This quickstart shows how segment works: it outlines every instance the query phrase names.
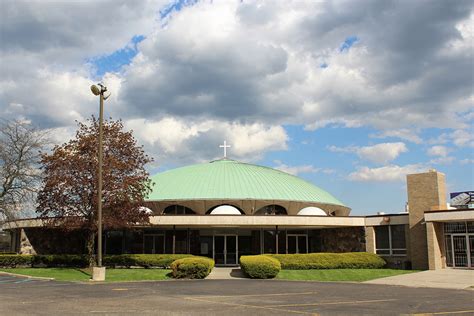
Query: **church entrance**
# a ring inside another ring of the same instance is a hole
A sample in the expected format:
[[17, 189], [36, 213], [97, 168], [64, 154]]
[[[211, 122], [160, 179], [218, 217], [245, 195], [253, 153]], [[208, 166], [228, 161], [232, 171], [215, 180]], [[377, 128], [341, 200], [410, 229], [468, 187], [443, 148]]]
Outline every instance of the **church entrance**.
[[216, 265], [222, 265], [220, 266], [228, 265], [232, 266], [238, 264], [238, 235], [213, 235], [213, 255]]

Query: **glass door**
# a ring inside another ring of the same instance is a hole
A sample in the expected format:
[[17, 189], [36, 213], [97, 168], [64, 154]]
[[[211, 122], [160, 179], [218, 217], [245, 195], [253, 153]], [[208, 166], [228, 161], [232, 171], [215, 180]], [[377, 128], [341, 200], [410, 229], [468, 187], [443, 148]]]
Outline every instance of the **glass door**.
[[468, 265], [468, 256], [467, 241], [467, 237], [464, 233], [463, 235], [452, 235], [453, 252], [454, 266], [455, 267], [467, 267]]
[[237, 235], [214, 235], [214, 259], [216, 265], [237, 265], [238, 251], [238, 239]]
[[307, 253], [308, 245], [308, 239], [306, 234], [288, 234], [287, 237], [287, 253], [290, 254], [296, 254]]
[[143, 253], [148, 254], [164, 254], [164, 235], [144, 235], [143, 246]]

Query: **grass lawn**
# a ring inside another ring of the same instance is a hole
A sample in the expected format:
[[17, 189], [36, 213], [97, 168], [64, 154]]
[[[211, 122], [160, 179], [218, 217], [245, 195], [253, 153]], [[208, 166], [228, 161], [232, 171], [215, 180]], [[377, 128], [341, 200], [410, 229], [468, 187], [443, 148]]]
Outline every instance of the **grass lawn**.
[[296, 280], [328, 281], [352, 281], [359, 282], [386, 277], [410, 273], [419, 271], [412, 270], [382, 269], [315, 269], [311, 270], [281, 270], [275, 279]]
[[[68, 268], [13, 268], [9, 269], [0, 269], [1, 271], [31, 276], [53, 278], [59, 281], [88, 281], [91, 277], [88, 269]], [[151, 280], [164, 280], [169, 278], [168, 274], [172, 271], [167, 269], [106, 269], [106, 282], [138, 281]]]

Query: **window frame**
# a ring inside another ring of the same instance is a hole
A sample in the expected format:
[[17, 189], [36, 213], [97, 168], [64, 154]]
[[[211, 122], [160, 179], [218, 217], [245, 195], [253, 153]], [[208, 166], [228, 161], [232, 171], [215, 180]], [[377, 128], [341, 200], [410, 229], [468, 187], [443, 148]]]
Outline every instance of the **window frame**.
[[[405, 257], [407, 256], [406, 237], [406, 225], [401, 224], [403, 225], [387, 225], [375, 226], [374, 229], [374, 233], [375, 249], [375, 253], [381, 256]], [[393, 248], [392, 243], [392, 227], [395, 226], [403, 226], [404, 228], [405, 248]], [[377, 248], [377, 235], [376, 228], [379, 227], [383, 227], [385, 226], [389, 227], [388, 228], [388, 238], [389, 248]], [[388, 250], [388, 253], [380, 253], [380, 251], [383, 252], [387, 252]], [[404, 252], [402, 253], [393, 253], [395, 252]]]

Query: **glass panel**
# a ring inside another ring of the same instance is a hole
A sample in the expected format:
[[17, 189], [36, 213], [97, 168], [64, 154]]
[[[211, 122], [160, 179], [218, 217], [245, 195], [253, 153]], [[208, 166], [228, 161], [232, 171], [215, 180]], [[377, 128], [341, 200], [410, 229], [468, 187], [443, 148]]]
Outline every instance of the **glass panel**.
[[154, 236], [154, 253], [157, 254], [164, 254], [164, 235], [158, 235]]
[[297, 240], [296, 236], [292, 236], [288, 235], [287, 239], [288, 243], [288, 254], [293, 254], [297, 253]]
[[126, 248], [128, 253], [134, 253], [138, 254], [140, 253], [144, 253], [144, 239], [142, 231], [132, 231], [134, 232], [127, 233], [128, 238], [126, 238]]
[[388, 249], [390, 248], [389, 241], [389, 230], [388, 226], [376, 226], [374, 227], [375, 233], [376, 245], [376, 249]]
[[307, 253], [307, 237], [305, 236], [298, 236], [298, 253]]
[[392, 248], [397, 249], [405, 249], [406, 247], [405, 234], [405, 225], [392, 225], [391, 228], [391, 232]]
[[278, 253], [281, 254], [286, 254], [286, 232], [284, 231], [279, 231], [278, 236]]
[[211, 236], [201, 236], [200, 239], [200, 244], [199, 255], [208, 257], [212, 258], [213, 256], [213, 237]]
[[146, 254], [153, 254], [154, 248], [154, 239], [152, 235], [145, 235], [144, 238], [143, 252]]
[[467, 222], [467, 227], [468, 233], [474, 233], [474, 222]]
[[225, 264], [225, 253], [224, 255], [225, 236], [214, 236], [214, 256], [215, 264]]
[[236, 244], [237, 240], [237, 236], [226, 236], [226, 264], [237, 264], [237, 249]]
[[252, 253], [255, 254], [260, 254], [262, 253], [260, 235], [260, 230], [255, 230], [251, 232], [252, 236], [252, 249]]
[[165, 253], [170, 254], [174, 253], [173, 252], [173, 231], [165, 231]]
[[377, 254], [384, 255], [388, 255], [390, 254], [390, 250], [388, 249], [377, 249], [376, 252]]
[[252, 236], [239, 236], [238, 239], [238, 254], [239, 258], [243, 255], [248, 255], [259, 254], [257, 253], [253, 253], [252, 250]]
[[264, 253], [269, 254], [275, 254], [276, 252], [276, 246], [275, 231], [270, 231], [266, 230], [265, 232], [264, 230]]
[[453, 237], [454, 255], [454, 263], [455, 267], [467, 267], [467, 251], [466, 236], [452, 236]]
[[188, 253], [187, 244], [187, 231], [185, 230], [179, 230], [181, 231], [176, 231], [175, 246], [175, 253], [178, 254], [186, 254]]
[[311, 253], [320, 252], [322, 251], [322, 247], [320, 230], [314, 230], [309, 232], [309, 237], [308, 235], [309, 241], [309, 252]]
[[449, 235], [447, 236], [445, 236], [445, 240], [446, 256], [446, 264], [448, 267], [452, 267], [453, 265], [452, 249], [451, 236]]
[[392, 249], [392, 254], [395, 255], [406, 255], [406, 249]]
[[469, 244], [470, 256], [470, 260], [471, 268], [474, 267], [474, 236], [470, 235], [472, 236], [469, 236]]
[[444, 229], [445, 233], [465, 233], [466, 231], [466, 223], [464, 222], [456, 222], [454, 223], [445, 223], [444, 225]]

